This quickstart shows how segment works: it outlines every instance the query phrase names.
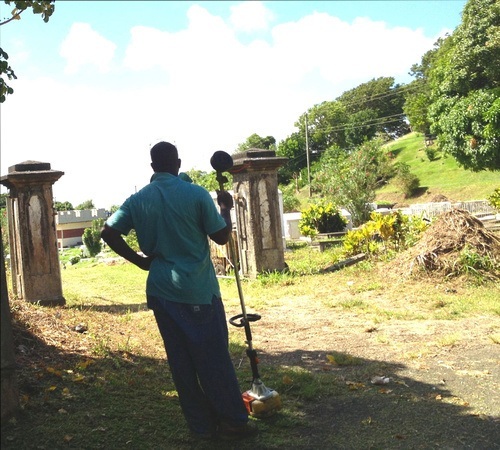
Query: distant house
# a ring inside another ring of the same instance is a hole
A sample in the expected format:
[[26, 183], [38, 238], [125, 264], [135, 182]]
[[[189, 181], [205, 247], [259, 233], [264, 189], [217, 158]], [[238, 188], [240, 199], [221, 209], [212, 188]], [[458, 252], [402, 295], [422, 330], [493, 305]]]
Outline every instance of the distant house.
[[91, 228], [93, 220], [102, 219], [106, 220], [109, 214], [105, 209], [101, 208], [101, 209], [77, 210], [67, 211], [58, 211], [55, 217], [56, 221], [56, 228], [58, 248], [72, 247], [82, 245], [82, 236], [86, 228]]

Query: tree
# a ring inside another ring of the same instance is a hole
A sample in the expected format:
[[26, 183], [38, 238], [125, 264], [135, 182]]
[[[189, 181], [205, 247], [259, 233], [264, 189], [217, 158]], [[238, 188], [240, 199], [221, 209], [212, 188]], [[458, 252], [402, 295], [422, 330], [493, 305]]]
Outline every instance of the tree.
[[76, 210], [80, 210], [95, 209], [95, 207], [92, 200], [87, 200], [82, 203], [76, 206], [75, 209]]
[[[0, 297], [1, 311], [1, 393], [2, 400], [1, 405], [1, 419], [3, 420], [14, 414], [19, 408], [17, 381], [14, 369], [15, 367], [15, 357], [11, 323], [10, 309], [5, 269], [5, 262], [4, 253], [2, 247], [1, 256], [1, 293]], [[12, 17], [0, 23], [0, 26], [6, 24], [12, 20], [19, 19], [22, 12], [29, 8], [33, 8], [34, 14], [42, 14], [43, 19], [46, 23], [54, 10], [54, 0], [48, 1], [14, 1], [15, 7], [12, 13]], [[6, 100], [6, 96], [14, 92], [4, 79], [4, 75], [10, 80], [17, 78], [8, 63], [8, 55], [4, 50], [0, 48], [0, 104]], [[9, 6], [12, 2], [9, 0], [3, 0]]]
[[381, 142], [377, 140], [372, 140], [355, 149], [349, 153], [344, 152], [334, 147], [330, 148], [322, 157], [312, 183], [314, 190], [331, 199], [334, 203], [343, 207], [351, 213], [353, 225], [358, 226], [369, 220], [371, 209], [369, 205], [375, 198], [375, 190], [387, 180], [387, 172], [388, 158], [382, 150]]
[[428, 112], [429, 110], [431, 91], [428, 78], [430, 69], [433, 65], [440, 48], [446, 41], [444, 38], [440, 38], [434, 43], [434, 48], [425, 53], [422, 57], [420, 64], [414, 64], [411, 68], [410, 75], [416, 78], [410, 83], [405, 91], [405, 102], [403, 108], [405, 114], [409, 121], [413, 131], [429, 134], [431, 125]]
[[[4, 3], [8, 5], [14, 4], [14, 8], [11, 12], [11, 17], [7, 19], [2, 19], [0, 26], [5, 25], [14, 20], [21, 20], [21, 14], [31, 7], [34, 14], [41, 14], [44, 22], [48, 22], [50, 17], [54, 11], [54, 4], [55, 0], [42, 1], [18, 0], [14, 1], [10, 0], [4, 0]], [[9, 80], [18, 79], [14, 71], [8, 63], [9, 56], [0, 46], [0, 103], [2, 103], [6, 100], [6, 96], [11, 94], [15, 91], [7, 84], [5, 77]]]
[[[204, 171], [193, 169], [190, 170], [185, 173], [191, 178], [193, 183], [203, 187], [210, 192], [215, 191], [219, 189], [219, 184], [216, 178], [216, 172], [212, 171], [208, 173]], [[225, 172], [223, 175], [227, 177], [228, 181], [226, 188], [228, 188], [228, 186], [232, 186], [232, 174]]]
[[307, 165], [306, 160], [307, 159], [305, 137], [302, 133], [296, 132], [279, 143], [276, 153], [279, 156], [287, 158], [287, 162], [283, 166], [278, 169], [278, 183], [286, 185], [293, 179], [298, 180], [302, 170]]
[[240, 143], [237, 148], [235, 152], [242, 152], [248, 149], [253, 148], [271, 150], [276, 150], [276, 139], [272, 136], [262, 137], [255, 133], [246, 139], [245, 143]]
[[278, 171], [278, 179], [281, 184], [286, 184], [293, 178], [298, 179], [300, 173], [307, 166], [307, 158], [305, 140], [307, 123], [307, 132], [310, 154], [310, 162], [311, 166], [321, 157], [322, 153], [333, 147], [340, 148], [346, 151], [351, 148], [371, 139], [378, 135], [388, 135], [393, 138], [406, 134], [409, 130], [403, 110], [406, 88], [394, 83], [394, 77], [381, 77], [362, 84], [344, 93], [334, 101], [325, 101], [319, 104], [315, 105], [299, 117], [295, 124], [299, 130], [278, 144], [277, 154], [289, 158], [288, 163]]
[[[320, 154], [328, 148], [334, 145], [341, 147], [345, 147], [345, 126], [348, 119], [348, 114], [344, 105], [338, 101], [325, 101], [315, 105], [304, 114], [300, 116], [298, 120], [295, 124], [301, 134], [305, 137], [306, 117], [307, 116], [309, 147], [312, 156], [312, 160], [319, 159]], [[318, 154], [317, 158], [313, 156]]]
[[441, 150], [453, 156], [462, 167], [474, 171], [487, 170], [500, 171], [500, 76], [500, 4], [497, 0], [468, 0], [462, 14], [462, 21], [453, 33], [439, 49], [433, 66], [429, 71], [429, 81], [431, 88], [431, 104], [429, 110], [432, 132], [438, 135], [438, 145]]
[[345, 130], [345, 135], [346, 145], [349, 147], [357, 147], [366, 141], [374, 138], [378, 129], [375, 124], [377, 120], [376, 113], [373, 109], [364, 109], [350, 115]]
[[[364, 124], [375, 126], [376, 132], [396, 137], [406, 134], [409, 130], [403, 110], [405, 87], [396, 83], [393, 77], [381, 77], [372, 80], [343, 93], [337, 100], [341, 102], [344, 106], [347, 114], [350, 116], [361, 111], [372, 110], [374, 117]], [[370, 140], [371, 128], [367, 127], [368, 134], [366, 138]]]
[[70, 211], [74, 210], [74, 209], [73, 205], [69, 202], [68, 201], [62, 202], [55, 201], [54, 204], [54, 210], [57, 211]]

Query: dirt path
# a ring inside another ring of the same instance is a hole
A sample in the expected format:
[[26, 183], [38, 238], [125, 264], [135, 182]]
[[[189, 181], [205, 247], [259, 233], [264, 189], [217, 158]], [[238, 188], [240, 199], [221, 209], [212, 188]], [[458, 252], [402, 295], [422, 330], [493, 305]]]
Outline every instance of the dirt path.
[[[310, 425], [297, 432], [302, 442], [310, 442], [305, 448], [314, 448], [322, 442], [329, 448], [360, 448], [372, 439], [377, 449], [377, 433], [394, 436], [394, 445], [389, 448], [442, 448], [443, 440], [450, 443], [450, 448], [472, 448], [489, 449], [500, 448], [500, 346], [491, 339], [491, 334], [498, 331], [500, 323], [489, 317], [459, 320], [403, 320], [391, 319], [375, 325], [361, 314], [348, 310], [320, 308], [304, 299], [300, 308], [291, 308], [278, 299], [278, 306], [260, 310], [262, 319], [252, 327], [253, 339], [261, 360], [261, 372], [265, 374], [265, 365], [273, 365], [304, 368], [319, 373], [335, 372], [347, 387], [337, 395], [309, 402], [303, 412]], [[355, 358], [356, 365], [339, 366], [330, 362], [329, 357], [339, 353]], [[372, 385], [372, 379], [377, 376], [390, 378], [388, 384], [379, 386]], [[359, 392], [351, 391], [356, 387], [361, 386]], [[422, 433], [429, 437], [422, 440]]]

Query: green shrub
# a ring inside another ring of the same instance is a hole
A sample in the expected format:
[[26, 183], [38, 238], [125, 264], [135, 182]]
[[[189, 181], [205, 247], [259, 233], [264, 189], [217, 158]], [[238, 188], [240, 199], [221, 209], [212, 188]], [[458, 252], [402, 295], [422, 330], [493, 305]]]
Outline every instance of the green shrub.
[[425, 148], [425, 153], [429, 161], [431, 161], [431, 162], [435, 160], [437, 156], [437, 152], [436, 148], [432, 147], [433, 146], [429, 146]]
[[90, 228], [86, 228], [82, 237], [83, 242], [87, 249], [90, 257], [94, 257], [100, 252], [102, 247], [101, 240], [101, 230], [104, 224], [104, 219], [97, 219], [92, 221], [92, 225]]
[[339, 208], [331, 202], [325, 203], [321, 202], [316, 204], [312, 204], [302, 212], [301, 220], [299, 222], [299, 228], [302, 235], [312, 237], [319, 233], [334, 232], [343, 231], [347, 223], [347, 219], [342, 215]]
[[480, 280], [487, 278], [495, 279], [495, 274], [498, 274], [500, 270], [500, 262], [488, 254], [481, 254], [477, 249], [467, 243], [461, 251], [457, 260], [453, 264], [449, 271], [447, 277], [463, 275], [471, 276]]
[[499, 211], [500, 211], [500, 187], [498, 188], [496, 188], [491, 195], [487, 197], [487, 199], [492, 207]]
[[410, 172], [410, 166], [405, 163], [400, 163], [396, 165], [395, 184], [400, 188], [406, 199], [414, 195], [420, 186], [420, 181], [418, 177]]
[[344, 238], [344, 251], [347, 256], [362, 253], [366, 253], [374, 255], [381, 254], [385, 254], [390, 251], [401, 251], [415, 244], [418, 240], [422, 232], [427, 228], [428, 224], [419, 217], [415, 216], [408, 216], [398, 211], [392, 213], [387, 215], [383, 215], [375, 211], [371, 213], [371, 219], [356, 230], [349, 231]]
[[283, 205], [283, 209], [285, 213], [298, 211], [300, 207], [300, 201], [295, 194], [295, 187], [292, 185], [285, 186], [280, 186], [282, 193]]
[[136, 232], [133, 228], [125, 238], [126, 243], [136, 252], [140, 252], [140, 249], [137, 238]]
[[78, 256], [74, 256], [70, 258], [69, 261], [71, 265], [75, 265], [76, 264], [80, 261], [80, 257]]

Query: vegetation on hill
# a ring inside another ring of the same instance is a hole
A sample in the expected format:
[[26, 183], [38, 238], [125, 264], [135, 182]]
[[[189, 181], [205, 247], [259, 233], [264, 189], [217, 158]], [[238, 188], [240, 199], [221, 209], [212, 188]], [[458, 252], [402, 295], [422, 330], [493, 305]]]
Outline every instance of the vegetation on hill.
[[484, 200], [493, 193], [494, 189], [500, 186], [500, 174], [493, 172], [473, 172], [460, 167], [455, 159], [451, 157], [438, 152], [431, 162], [426, 154], [425, 138], [423, 134], [413, 132], [386, 145], [386, 150], [394, 156], [394, 161], [409, 164], [411, 172], [420, 179], [420, 188], [414, 197], [405, 199], [392, 180], [376, 191], [376, 201], [387, 201], [406, 204], [431, 202], [434, 197], [444, 196], [452, 201]]
[[[428, 148], [425, 143], [425, 137], [423, 133], [412, 132], [384, 145], [383, 150], [388, 157], [391, 165], [403, 164], [408, 166], [411, 173], [418, 177], [420, 184], [414, 195], [406, 197], [394, 178], [389, 178], [385, 184], [381, 185], [374, 190], [373, 202], [383, 204], [398, 205], [433, 202], [436, 198], [442, 200], [446, 198], [453, 202], [477, 200], [487, 200], [500, 185], [500, 177], [498, 173], [489, 171], [475, 172], [461, 168], [455, 159], [438, 151], [435, 143]], [[285, 199], [285, 209], [287, 204], [291, 204], [291, 210], [299, 211], [305, 208], [317, 199], [318, 193], [309, 198], [309, 191], [306, 180], [301, 179], [297, 191], [295, 179], [289, 186], [281, 186]], [[436, 149], [432, 160], [428, 156], [429, 148]], [[313, 182], [316, 175], [313, 171], [312, 176]], [[321, 166], [321, 162], [317, 165]]]

